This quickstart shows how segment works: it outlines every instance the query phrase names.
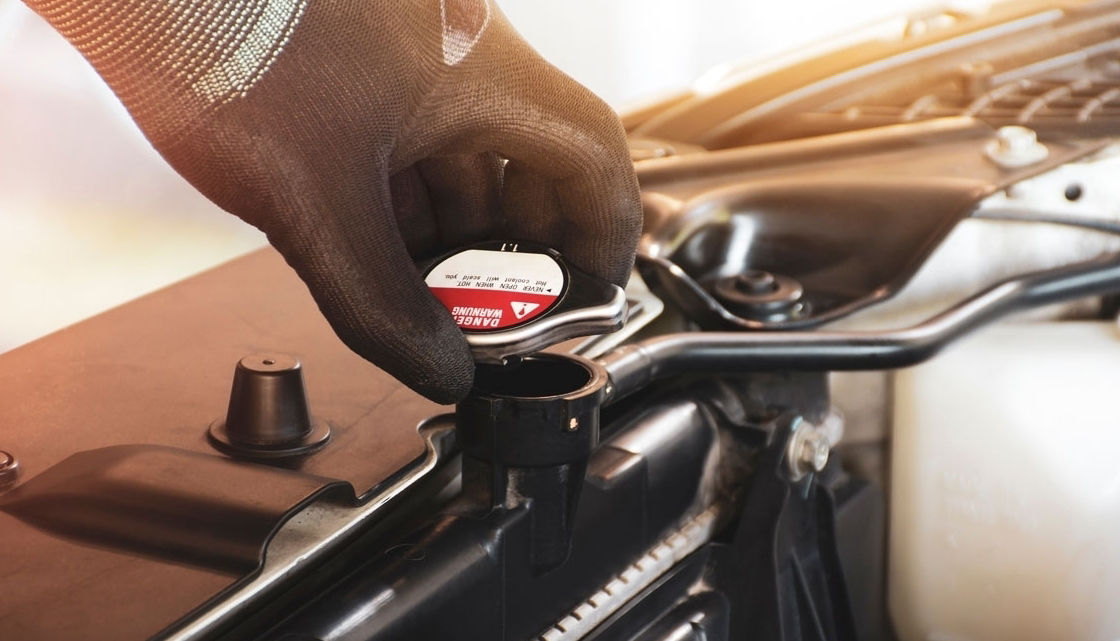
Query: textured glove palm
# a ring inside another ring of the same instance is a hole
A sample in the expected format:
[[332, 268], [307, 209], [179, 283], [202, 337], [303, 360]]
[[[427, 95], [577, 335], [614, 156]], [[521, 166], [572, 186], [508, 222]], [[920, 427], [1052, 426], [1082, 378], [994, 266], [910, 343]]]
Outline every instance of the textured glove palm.
[[514, 32], [495, 6], [483, 0], [314, 1], [310, 0], [132, 0], [105, 4], [96, 0], [29, 0], [29, 4], [73, 42], [111, 85], [155, 147], [188, 180], [215, 203], [261, 229], [303, 279], [335, 331], [349, 347], [433, 400], [450, 403], [466, 394], [473, 377], [473, 364], [467, 346], [447, 311], [427, 292], [412, 260], [488, 237], [530, 240], [557, 247], [581, 268], [622, 285], [627, 278], [640, 225], [637, 187], [619, 121], [605, 104], [543, 60]]

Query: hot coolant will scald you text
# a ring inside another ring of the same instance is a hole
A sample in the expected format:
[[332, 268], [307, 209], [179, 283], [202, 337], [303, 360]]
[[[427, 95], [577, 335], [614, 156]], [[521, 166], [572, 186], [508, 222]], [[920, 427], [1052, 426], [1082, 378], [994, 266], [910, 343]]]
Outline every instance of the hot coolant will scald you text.
[[425, 280], [433, 293], [451, 313], [457, 325], [464, 330], [489, 330], [510, 328], [533, 320], [548, 310], [562, 294], [565, 286], [564, 272], [552, 257], [544, 253], [469, 249], [447, 258], [431, 270]]

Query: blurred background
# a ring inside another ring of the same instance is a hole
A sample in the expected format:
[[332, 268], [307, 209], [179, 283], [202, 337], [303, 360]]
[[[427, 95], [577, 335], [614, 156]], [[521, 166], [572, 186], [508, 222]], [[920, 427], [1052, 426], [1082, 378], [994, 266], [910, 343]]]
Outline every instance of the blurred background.
[[[0, 353], [256, 248], [266, 243], [260, 233], [214, 207], [174, 173], [150, 147], [111, 92], [76, 51], [18, 0], [0, 1]], [[497, 0], [514, 25], [548, 59], [620, 109], [689, 85], [715, 65], [761, 59], [819, 42], [824, 38], [932, 5], [928, 0], [789, 0], [782, 2], [719, 0], [684, 2], [677, 0]]]

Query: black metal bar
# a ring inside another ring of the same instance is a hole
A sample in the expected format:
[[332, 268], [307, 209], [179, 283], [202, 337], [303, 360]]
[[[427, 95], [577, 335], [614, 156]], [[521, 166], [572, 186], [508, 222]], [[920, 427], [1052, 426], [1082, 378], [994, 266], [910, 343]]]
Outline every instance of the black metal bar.
[[773, 370], [800, 371], [838, 371], [891, 369], [913, 365], [929, 359], [954, 340], [977, 328], [1012, 312], [1077, 298], [1120, 291], [1120, 254], [1111, 254], [1101, 258], [1064, 267], [1008, 279], [913, 327], [887, 331], [862, 331], [716, 332], [671, 334], [620, 347], [599, 360], [611, 377], [607, 392], [607, 403], [634, 392], [657, 379], [687, 373], [732, 373]]

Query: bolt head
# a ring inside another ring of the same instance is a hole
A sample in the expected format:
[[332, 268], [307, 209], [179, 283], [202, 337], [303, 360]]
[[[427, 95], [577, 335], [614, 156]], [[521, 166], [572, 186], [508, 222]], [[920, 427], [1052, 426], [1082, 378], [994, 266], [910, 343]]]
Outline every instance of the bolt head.
[[996, 136], [1000, 150], [1013, 153], [1031, 149], [1037, 142], [1037, 136], [1035, 132], [1028, 128], [1020, 126], [1004, 126], [997, 129]]
[[735, 289], [746, 294], [761, 295], [776, 292], [779, 286], [773, 274], [763, 270], [748, 270], [735, 277], [734, 284]]
[[827, 464], [831, 447], [828, 435], [825, 430], [798, 419], [793, 425], [793, 433], [787, 446], [787, 469], [792, 480], [796, 482], [800, 480], [810, 473], [823, 471]]
[[816, 472], [821, 472], [827, 464], [830, 451], [828, 439], [825, 435], [819, 432], [813, 432], [804, 441], [802, 447], [802, 458], [803, 462]]
[[985, 153], [990, 160], [1001, 167], [1008, 169], [1026, 166], [1042, 161], [1048, 156], [1048, 148], [1038, 141], [1035, 131], [1026, 127], [1013, 125], [1000, 127], [995, 133], [995, 137], [984, 148]]

